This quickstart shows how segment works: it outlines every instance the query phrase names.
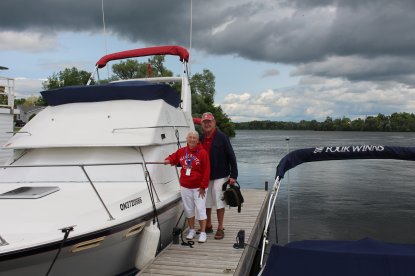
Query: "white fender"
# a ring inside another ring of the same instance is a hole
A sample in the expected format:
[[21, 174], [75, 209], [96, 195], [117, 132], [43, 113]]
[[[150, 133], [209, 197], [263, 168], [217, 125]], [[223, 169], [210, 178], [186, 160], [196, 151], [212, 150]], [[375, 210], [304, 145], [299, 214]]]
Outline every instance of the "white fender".
[[137, 269], [142, 270], [149, 262], [155, 258], [160, 236], [160, 229], [158, 228], [156, 223], [150, 223], [150, 225], [146, 226], [140, 234], [137, 251], [136, 255], [135, 266]]

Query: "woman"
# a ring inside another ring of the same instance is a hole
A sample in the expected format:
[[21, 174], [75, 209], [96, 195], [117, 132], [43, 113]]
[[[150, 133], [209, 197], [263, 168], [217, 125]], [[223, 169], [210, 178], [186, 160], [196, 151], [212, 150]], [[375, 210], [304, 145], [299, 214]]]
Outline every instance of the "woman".
[[207, 188], [209, 183], [210, 173], [210, 163], [208, 154], [199, 143], [199, 134], [195, 131], [190, 131], [186, 137], [187, 146], [178, 150], [174, 153], [170, 155], [165, 159], [164, 164], [176, 165], [180, 164], [181, 166], [180, 178], [181, 192], [185, 215], [188, 220], [189, 231], [185, 239], [192, 240], [196, 234], [195, 227], [195, 216], [199, 221], [201, 232], [199, 236], [198, 243], [205, 243], [207, 239], [205, 228], [206, 228], [206, 197], [205, 197]]

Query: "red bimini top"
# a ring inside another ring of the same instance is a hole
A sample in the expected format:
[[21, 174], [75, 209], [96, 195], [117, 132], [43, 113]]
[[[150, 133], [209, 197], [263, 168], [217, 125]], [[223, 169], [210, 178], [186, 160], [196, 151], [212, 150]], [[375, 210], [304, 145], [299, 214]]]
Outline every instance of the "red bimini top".
[[193, 118], [193, 122], [194, 124], [201, 125], [201, 118]]
[[188, 62], [189, 58], [189, 54], [187, 50], [180, 46], [159, 46], [157, 47], [153, 47], [130, 50], [109, 54], [102, 57], [96, 64], [97, 68], [101, 68], [105, 67], [108, 62], [112, 60], [116, 60], [128, 58], [147, 56], [154, 55], [175, 55], [180, 57], [180, 61]]

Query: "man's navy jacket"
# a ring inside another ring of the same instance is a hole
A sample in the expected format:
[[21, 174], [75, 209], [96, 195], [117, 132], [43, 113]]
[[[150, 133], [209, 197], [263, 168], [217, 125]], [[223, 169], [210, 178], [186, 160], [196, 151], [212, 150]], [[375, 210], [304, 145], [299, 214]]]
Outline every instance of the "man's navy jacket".
[[[225, 134], [218, 130], [216, 130], [211, 144], [209, 156], [210, 156], [210, 178], [211, 180], [223, 178], [230, 176], [232, 178], [237, 179], [238, 175], [237, 163], [236, 162], [236, 157], [229, 139]], [[202, 143], [204, 138], [202, 134], [201, 139]]]

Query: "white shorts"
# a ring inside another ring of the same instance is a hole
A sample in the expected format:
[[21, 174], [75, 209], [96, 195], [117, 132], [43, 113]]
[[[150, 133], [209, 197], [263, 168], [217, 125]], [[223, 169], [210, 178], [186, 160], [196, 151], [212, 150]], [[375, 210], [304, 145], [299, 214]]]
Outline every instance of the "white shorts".
[[[183, 205], [186, 218], [189, 218], [196, 217], [197, 220], [203, 220], [207, 219], [206, 210], [206, 196], [203, 198], [199, 197], [199, 190], [198, 188], [194, 189], [190, 189], [180, 186]], [[208, 190], [209, 189], [204, 190], [207, 192]]]
[[219, 179], [211, 180], [210, 180], [209, 184], [209, 188], [206, 195], [206, 208], [210, 208], [215, 207], [218, 209], [221, 209], [226, 207], [226, 203], [223, 199], [223, 195], [222, 186], [228, 179], [228, 177]]

